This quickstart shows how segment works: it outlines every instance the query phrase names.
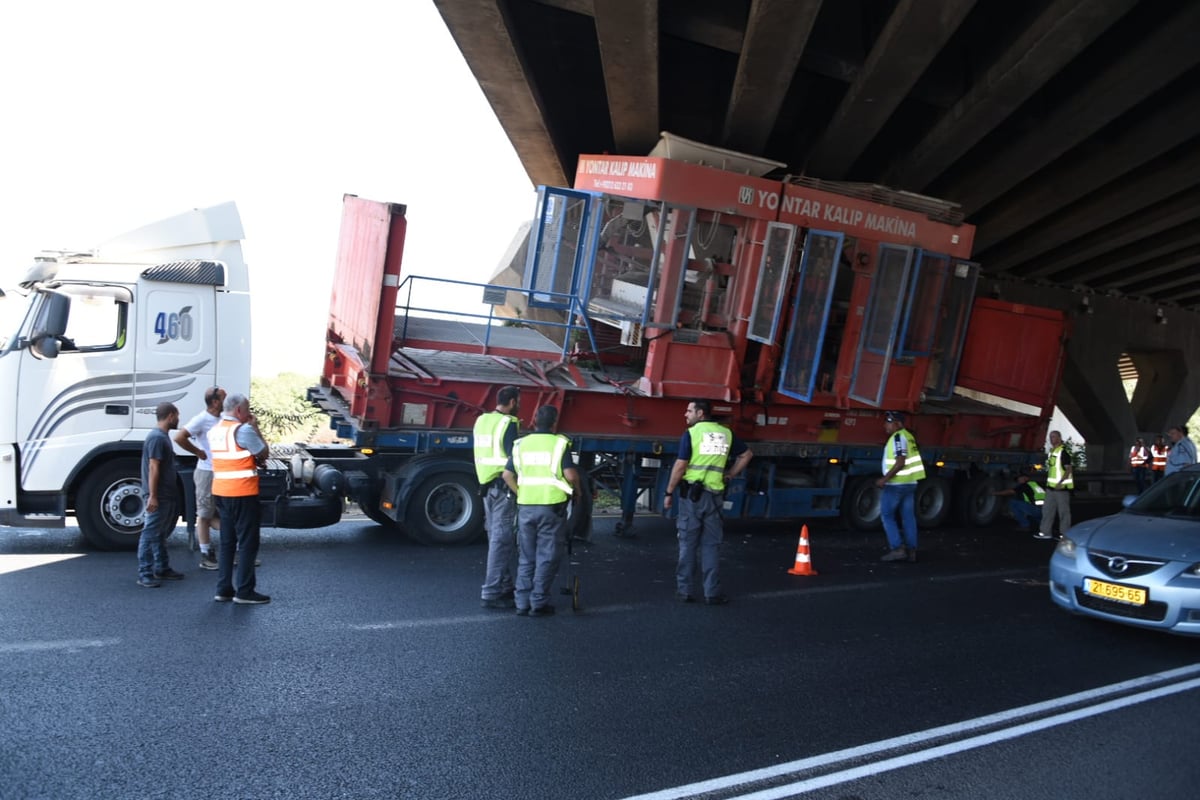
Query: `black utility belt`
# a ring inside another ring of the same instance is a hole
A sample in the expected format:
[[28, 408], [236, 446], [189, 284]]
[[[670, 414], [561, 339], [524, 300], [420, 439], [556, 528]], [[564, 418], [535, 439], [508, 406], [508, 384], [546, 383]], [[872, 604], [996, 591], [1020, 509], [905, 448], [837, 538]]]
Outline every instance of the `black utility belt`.
[[528, 508], [544, 508], [561, 515], [561, 514], [565, 513], [570, 501], [561, 501], [563, 502], [552, 504], [519, 504], [519, 507]]
[[721, 494], [721, 492], [708, 489], [706, 485], [702, 482], [695, 482], [681, 481], [681, 496], [685, 497], [693, 501], [699, 500], [704, 492], [708, 492], [715, 495]]

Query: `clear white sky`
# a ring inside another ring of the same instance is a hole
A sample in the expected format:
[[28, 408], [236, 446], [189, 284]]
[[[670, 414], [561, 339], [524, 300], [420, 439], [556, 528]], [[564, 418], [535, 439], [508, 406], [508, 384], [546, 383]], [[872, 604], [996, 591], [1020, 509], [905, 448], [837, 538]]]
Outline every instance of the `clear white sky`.
[[113, 236], [185, 210], [234, 200], [241, 213], [253, 295], [253, 371], [267, 377], [283, 370], [318, 374], [343, 193], [408, 205], [405, 272], [486, 282], [520, 224], [533, 215], [534, 190], [431, 0], [205, 0], [15, 0], [0, 9], [0, 226], [0, 265], [6, 279], [44, 248], [90, 247]]

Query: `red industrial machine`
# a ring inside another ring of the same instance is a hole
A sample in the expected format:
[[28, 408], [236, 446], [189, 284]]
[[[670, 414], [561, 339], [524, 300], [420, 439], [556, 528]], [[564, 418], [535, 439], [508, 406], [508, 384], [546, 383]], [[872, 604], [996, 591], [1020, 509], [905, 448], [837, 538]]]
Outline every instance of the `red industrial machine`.
[[[627, 532], [640, 496], [656, 508], [681, 435], [687, 400], [704, 397], [756, 453], [750, 469], [727, 493], [726, 514], [736, 517], [844, 516], [856, 528], [876, 526], [884, 410], [907, 410], [929, 474], [917, 493], [921, 525], [940, 525], [955, 506], [967, 522], [987, 523], [999, 510], [988, 480], [1039, 461], [1061, 370], [1065, 323], [1062, 312], [975, 297], [979, 266], [969, 260], [974, 232], [949, 203], [875, 186], [764, 176], [782, 165], [666, 136], [650, 157], [582, 155], [573, 189], [541, 187], [521, 288], [412, 276], [402, 269], [405, 207], [346, 196], [322, 387], [312, 393], [357, 448], [356, 463], [343, 464], [351, 493], [377, 521], [399, 524], [425, 542], [466, 541], [481, 531], [481, 511], [471, 466], [470, 427], [505, 383], [521, 386], [523, 420], [547, 402], [560, 408], [560, 423], [594, 485], [619, 491]], [[409, 302], [414, 284], [443, 282], [446, 291], [478, 293], [485, 310], [473, 318]], [[591, 515], [581, 512], [573, 522], [575, 535], [584, 535]]]

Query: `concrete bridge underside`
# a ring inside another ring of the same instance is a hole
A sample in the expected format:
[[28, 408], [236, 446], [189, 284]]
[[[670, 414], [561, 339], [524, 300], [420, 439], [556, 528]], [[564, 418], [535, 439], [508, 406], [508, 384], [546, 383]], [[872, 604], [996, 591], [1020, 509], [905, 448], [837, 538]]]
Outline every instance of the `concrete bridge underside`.
[[[569, 185], [578, 153], [646, 154], [663, 131], [787, 163], [790, 171], [827, 179], [880, 183], [957, 202], [977, 230], [976, 255], [985, 272], [978, 291], [1005, 299], [1064, 308], [1074, 317], [1059, 404], [1090, 445], [1094, 465], [1121, 470], [1130, 440], [1185, 420], [1200, 404], [1200, 45], [1200, 3], [1143, 0], [498, 0], [433, 0], [535, 184]], [[1130, 403], [1121, 382], [1122, 355], [1140, 379]]]

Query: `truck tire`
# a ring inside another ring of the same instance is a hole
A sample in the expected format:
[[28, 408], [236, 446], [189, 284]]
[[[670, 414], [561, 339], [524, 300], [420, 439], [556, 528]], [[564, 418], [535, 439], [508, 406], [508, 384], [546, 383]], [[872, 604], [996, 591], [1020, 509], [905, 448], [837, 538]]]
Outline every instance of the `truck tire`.
[[276, 517], [274, 527], [289, 529], [311, 529], [329, 526], [339, 522], [342, 515], [342, 501], [340, 497], [297, 496], [280, 498], [276, 505]]
[[995, 520], [1001, 510], [1001, 499], [989, 493], [996, 487], [995, 481], [987, 475], [980, 475], [969, 479], [962, 485], [956, 503], [959, 519], [963, 524], [975, 527], [981, 527], [989, 525]]
[[915, 508], [918, 527], [927, 529], [942, 526], [951, 513], [951, 490], [950, 483], [944, 478], [936, 476], [929, 476], [918, 483], [915, 500]]
[[385, 528], [394, 529], [399, 529], [398, 523], [388, 517], [378, 506], [378, 498], [376, 498], [373, 504], [369, 503], [360, 507], [361, 512], [372, 521]]
[[136, 550], [143, 524], [145, 511], [141, 490], [141, 459], [131, 457], [114, 459], [93, 468], [80, 484], [75, 501], [75, 515], [83, 536], [93, 546], [102, 550]]
[[857, 476], [848, 479], [842, 497], [842, 511], [845, 522], [850, 528], [860, 531], [874, 531], [882, 528], [881, 502], [882, 492], [875, 484], [876, 476]]
[[466, 473], [442, 472], [424, 480], [410, 498], [405, 516], [405, 530], [414, 540], [426, 545], [461, 545], [473, 542], [483, 534], [483, 504], [474, 478]]

